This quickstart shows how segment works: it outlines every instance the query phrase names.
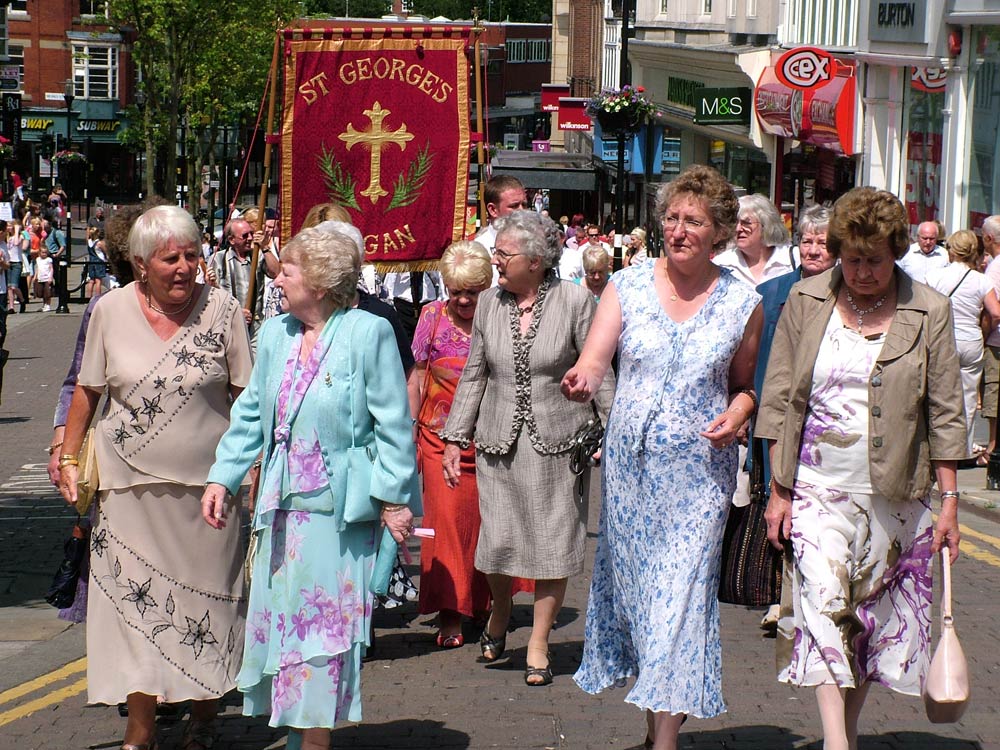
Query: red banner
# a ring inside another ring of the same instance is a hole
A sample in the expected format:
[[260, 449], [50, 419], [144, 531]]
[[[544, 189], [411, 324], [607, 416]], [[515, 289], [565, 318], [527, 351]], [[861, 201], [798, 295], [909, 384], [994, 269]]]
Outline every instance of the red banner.
[[414, 270], [430, 267], [450, 243], [464, 236], [470, 145], [467, 38], [396, 38], [366, 35], [351, 37], [350, 29], [325, 31], [322, 39], [293, 39], [286, 42], [286, 53], [282, 164], [283, 236], [291, 236], [298, 231], [307, 212], [315, 203], [334, 202], [346, 208], [365, 239], [367, 261]]

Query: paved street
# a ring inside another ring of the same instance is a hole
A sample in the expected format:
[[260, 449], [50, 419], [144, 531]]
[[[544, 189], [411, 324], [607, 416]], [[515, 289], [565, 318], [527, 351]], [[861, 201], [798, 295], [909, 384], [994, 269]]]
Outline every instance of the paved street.
[[[74, 304], [71, 315], [31, 313], [10, 317], [10, 353], [0, 414], [0, 750], [117, 748], [125, 724], [114, 707], [86, 706], [84, 627], [63, 624], [41, 598], [61, 557], [61, 546], [74, 518], [46, 481], [43, 449], [49, 442], [53, 404], [68, 362], [82, 307]], [[582, 693], [570, 679], [581, 655], [588, 577], [571, 581], [565, 608], [553, 638], [555, 681], [550, 688], [527, 688], [522, 681], [531, 602], [519, 595], [508, 646], [510, 657], [489, 668], [477, 661], [476, 631], [466, 630], [468, 646], [444, 652], [433, 645], [434, 625], [410, 607], [380, 616], [376, 654], [364, 670], [365, 723], [335, 730], [333, 748], [641, 748], [645, 725], [640, 711], [623, 703], [624, 689], [593, 697]], [[873, 689], [862, 723], [862, 747], [871, 750], [959, 750], [999, 747], [1000, 619], [1000, 493], [985, 492], [985, 470], [962, 470], [964, 555], [955, 569], [955, 621], [972, 668], [974, 699], [961, 724], [929, 725], [919, 699], [901, 697], [879, 688]], [[820, 749], [819, 724], [811, 691], [796, 691], [775, 682], [773, 642], [762, 638], [756, 626], [761, 612], [723, 605], [724, 689], [730, 711], [713, 720], [689, 720], [682, 734], [683, 748], [767, 750]], [[223, 749], [254, 750], [284, 747], [284, 733], [240, 716], [238, 697], [229, 696], [221, 725]], [[162, 721], [160, 747], [171, 750], [180, 742], [181, 721]], [[598, 496], [591, 501], [591, 529], [596, 528]]]

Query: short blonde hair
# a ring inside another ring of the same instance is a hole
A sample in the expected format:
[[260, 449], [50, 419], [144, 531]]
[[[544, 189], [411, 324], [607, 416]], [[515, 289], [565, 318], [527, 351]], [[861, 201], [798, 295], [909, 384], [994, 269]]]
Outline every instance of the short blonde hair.
[[645, 229], [641, 227], [636, 227], [630, 231], [630, 236], [638, 238], [642, 249], [645, 249], [646, 245], [647, 233]]
[[457, 241], [448, 247], [441, 258], [440, 265], [442, 277], [448, 288], [468, 290], [489, 286], [492, 280], [492, 267], [489, 254], [485, 247], [477, 241]]
[[582, 264], [585, 272], [590, 273], [602, 267], [606, 267], [610, 265], [611, 258], [602, 246], [589, 245], [584, 251], [582, 255]]
[[980, 257], [979, 238], [971, 230], [958, 230], [947, 239], [947, 248], [951, 262], [962, 263], [974, 269], [978, 267]]
[[360, 260], [354, 240], [342, 233], [311, 228], [303, 230], [283, 248], [281, 261], [299, 265], [305, 283], [312, 289], [325, 292], [337, 309], [346, 309], [352, 304], [360, 270]]

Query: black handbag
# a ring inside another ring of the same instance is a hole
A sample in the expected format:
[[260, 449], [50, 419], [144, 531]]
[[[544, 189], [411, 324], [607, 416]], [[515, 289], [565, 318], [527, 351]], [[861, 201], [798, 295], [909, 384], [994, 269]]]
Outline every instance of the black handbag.
[[570, 454], [570, 468], [572, 473], [577, 476], [582, 475], [588, 466], [592, 455], [600, 448], [604, 433], [604, 429], [599, 417], [595, 415], [587, 423], [580, 428], [575, 436]]
[[46, 602], [59, 609], [69, 608], [74, 602], [78, 583], [81, 576], [86, 568], [85, 563], [87, 559], [89, 540], [89, 530], [81, 523], [82, 519], [78, 519], [74, 526], [71, 534], [64, 544], [64, 558], [56, 572], [45, 598]]
[[767, 606], [780, 602], [783, 553], [771, 545], [767, 538], [767, 525], [764, 518], [767, 502], [764, 491], [763, 472], [763, 449], [761, 441], [753, 439], [751, 447], [750, 504], [742, 507], [731, 506], [723, 538], [721, 569], [718, 599], [722, 602], [750, 606]]

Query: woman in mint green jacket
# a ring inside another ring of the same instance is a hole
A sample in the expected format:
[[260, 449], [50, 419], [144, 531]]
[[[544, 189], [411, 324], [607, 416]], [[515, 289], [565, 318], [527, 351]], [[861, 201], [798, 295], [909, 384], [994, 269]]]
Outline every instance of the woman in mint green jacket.
[[350, 308], [361, 262], [354, 241], [340, 233], [309, 229], [300, 233], [282, 250], [282, 271], [275, 280], [288, 313], [267, 321], [260, 331], [258, 355], [249, 386], [234, 404], [230, 428], [219, 444], [201, 507], [207, 523], [223, 527], [234, 495], [255, 458], [262, 453], [262, 474], [252, 527], [257, 550], [253, 563], [243, 664], [236, 684], [245, 695], [245, 715], [269, 714], [271, 726], [290, 726], [289, 747], [326, 748], [337, 721], [361, 721], [360, 666], [368, 638], [372, 604], [369, 586], [382, 521], [399, 543], [408, 536], [419, 500], [414, 447], [404, 374], [390, 324], [376, 316]]

